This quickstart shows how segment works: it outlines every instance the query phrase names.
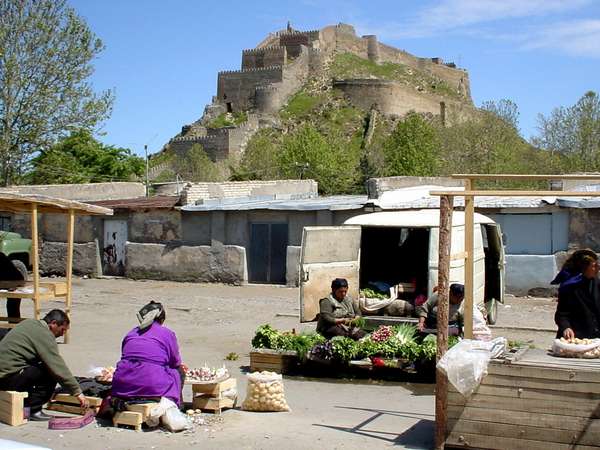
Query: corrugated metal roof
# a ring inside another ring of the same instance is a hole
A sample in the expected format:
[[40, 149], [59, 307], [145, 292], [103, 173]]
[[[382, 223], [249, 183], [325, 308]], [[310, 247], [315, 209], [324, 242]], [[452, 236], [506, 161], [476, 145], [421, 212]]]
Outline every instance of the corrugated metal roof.
[[186, 205], [179, 208], [183, 211], [191, 212], [198, 211], [220, 211], [243, 210], [255, 210], [259, 209], [274, 210], [348, 210], [361, 209], [366, 203], [369, 198], [365, 195], [344, 195], [342, 196], [336, 196], [301, 199], [281, 199], [262, 197], [258, 197], [231, 199], [225, 199], [220, 201], [194, 205]]
[[179, 196], [154, 196], [152, 197], [144, 197], [125, 199], [109, 200], [105, 200], [90, 202], [89, 203], [114, 209], [140, 210], [143, 209], [173, 209], [179, 201]]
[[[422, 210], [390, 211], [369, 213], [360, 215], [348, 219], [343, 223], [346, 225], [356, 225], [378, 227], [439, 227], [440, 214], [438, 209], [424, 209]], [[454, 211], [452, 222], [453, 226], [459, 226], [464, 225], [464, 212], [460, 211]], [[475, 213], [475, 223], [493, 223], [493, 220], [481, 214]]]

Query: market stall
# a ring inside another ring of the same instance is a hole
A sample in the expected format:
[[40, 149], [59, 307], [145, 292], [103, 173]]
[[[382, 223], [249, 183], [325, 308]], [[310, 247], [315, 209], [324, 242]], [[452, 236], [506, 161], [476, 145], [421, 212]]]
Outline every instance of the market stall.
[[[514, 448], [541, 449], [584, 448], [600, 448], [600, 420], [597, 415], [600, 407], [600, 380], [598, 376], [599, 363], [551, 356], [544, 351], [524, 350], [517, 359], [504, 357], [490, 361], [487, 376], [483, 377], [481, 384], [471, 397], [465, 397], [454, 390], [449, 390], [447, 377], [439, 368], [436, 375], [436, 449], [443, 449], [446, 444], [453, 447], [497, 449]], [[453, 176], [465, 180], [465, 191], [435, 191], [430, 194], [440, 197], [439, 278], [437, 361], [447, 352], [447, 327], [448, 319], [449, 273], [450, 259], [457, 257], [451, 254], [452, 213], [455, 197], [465, 197], [465, 323], [464, 332], [466, 338], [473, 338], [473, 262], [474, 200], [476, 196], [513, 197], [549, 196], [574, 197], [599, 197], [600, 192], [489, 190], [475, 190], [476, 180], [546, 181], [553, 180], [600, 180], [599, 175], [484, 175], [471, 174]], [[573, 409], [573, 399], [580, 400], [581, 405]]]
[[[31, 214], [31, 260], [33, 275], [33, 281], [0, 281], [0, 297], [8, 299], [12, 298], [31, 299], [34, 304], [34, 319], [40, 319], [41, 304], [44, 300], [65, 301], [65, 312], [70, 316], [72, 295], [71, 287], [72, 279], [75, 215], [112, 215], [111, 209], [69, 200], [55, 198], [37, 195], [24, 195], [7, 192], [0, 192], [0, 210], [9, 212]], [[38, 213], [66, 214], [68, 217], [66, 231], [67, 250], [66, 255], [66, 280], [62, 282], [41, 282], [39, 272]], [[0, 328], [14, 327], [16, 323], [8, 323], [8, 317], [0, 317]], [[67, 331], [64, 336], [64, 342], [69, 343], [69, 335]]]

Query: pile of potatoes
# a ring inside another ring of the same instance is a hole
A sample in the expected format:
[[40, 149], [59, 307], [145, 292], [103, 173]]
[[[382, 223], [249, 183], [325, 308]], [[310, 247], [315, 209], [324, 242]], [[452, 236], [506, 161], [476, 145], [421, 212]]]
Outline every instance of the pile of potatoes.
[[242, 405], [242, 409], [248, 411], [280, 412], [285, 411], [290, 411], [284, 395], [283, 381], [281, 375], [273, 372], [264, 371], [262, 372], [255, 372], [248, 375], [247, 395]]
[[[598, 339], [577, 339], [579, 338], [567, 339], [562, 337], [557, 341], [558, 345], [555, 344], [553, 348], [555, 355], [564, 357], [594, 359], [600, 357], [600, 343]], [[563, 347], [559, 344], [568, 344], [576, 346], [583, 346], [583, 348], [571, 347], [570, 348], [566, 346]], [[596, 346], [592, 348], [589, 346], [596, 344]]]

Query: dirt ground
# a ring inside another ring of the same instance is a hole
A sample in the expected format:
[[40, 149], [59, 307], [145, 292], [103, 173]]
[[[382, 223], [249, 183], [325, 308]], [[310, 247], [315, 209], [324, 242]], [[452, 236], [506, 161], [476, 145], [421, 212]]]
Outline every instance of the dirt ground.
[[[172, 434], [157, 430], [138, 432], [95, 424], [79, 430], [49, 431], [46, 423], [31, 423], [15, 428], [0, 424], [0, 437], [57, 449], [161, 449], [170, 447], [263, 449], [352, 448], [398, 448], [427, 449], [433, 446], [434, 386], [430, 384], [398, 382], [325, 380], [285, 377], [286, 398], [293, 411], [286, 413], [251, 413], [237, 409], [224, 412], [219, 418], [203, 413], [206, 423], [184, 433]], [[147, 302], [156, 299], [167, 306], [167, 325], [177, 334], [184, 362], [191, 367], [225, 365], [237, 380], [241, 399], [245, 396], [246, 385], [244, 372], [249, 364], [250, 342], [257, 326], [267, 322], [280, 329], [314, 328], [314, 324], [300, 325], [298, 319], [298, 289], [263, 285], [235, 286], [115, 279], [75, 279], [71, 335], [73, 340], [67, 345], [60, 345], [60, 351], [75, 374], [85, 376], [92, 366], [114, 366], [119, 359], [121, 338], [136, 324], [135, 312]], [[551, 299], [522, 298], [508, 297], [505, 305], [499, 307], [499, 319], [493, 335], [529, 342], [541, 348], [549, 347], [553, 334], [553, 315], [556, 303]], [[224, 356], [231, 352], [239, 354], [238, 361], [225, 361]], [[33, 311], [24, 300], [23, 315], [30, 317]], [[62, 306], [58, 303], [45, 303], [44, 310]], [[186, 390], [183, 397], [190, 401], [192, 393]]]

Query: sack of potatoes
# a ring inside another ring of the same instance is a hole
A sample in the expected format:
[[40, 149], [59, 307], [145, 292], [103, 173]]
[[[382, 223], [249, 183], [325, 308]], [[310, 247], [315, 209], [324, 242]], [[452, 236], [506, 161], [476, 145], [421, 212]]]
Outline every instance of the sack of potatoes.
[[242, 409], [248, 411], [279, 412], [290, 410], [285, 398], [282, 376], [273, 372], [264, 371], [260, 372], [254, 372], [247, 375], [248, 384], [247, 385], [247, 395], [242, 405]]

